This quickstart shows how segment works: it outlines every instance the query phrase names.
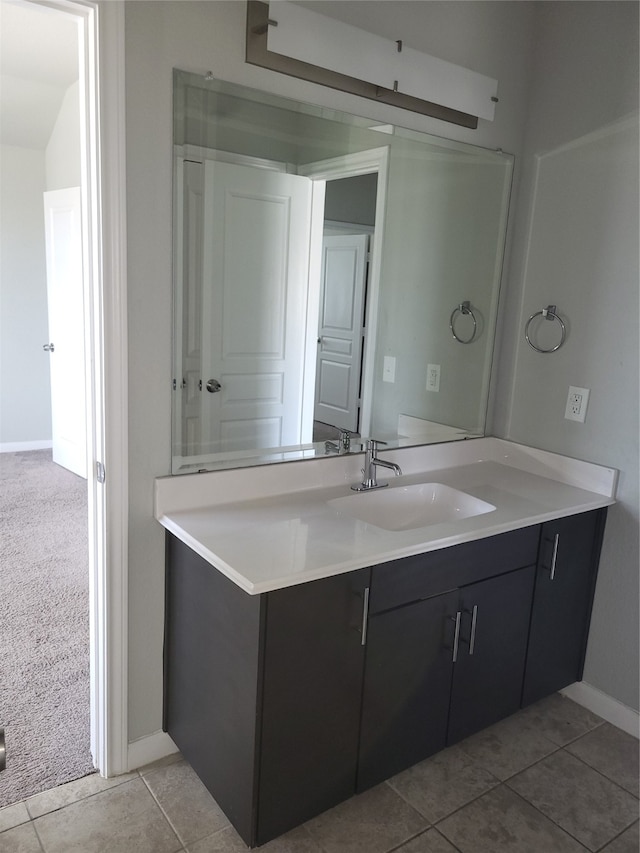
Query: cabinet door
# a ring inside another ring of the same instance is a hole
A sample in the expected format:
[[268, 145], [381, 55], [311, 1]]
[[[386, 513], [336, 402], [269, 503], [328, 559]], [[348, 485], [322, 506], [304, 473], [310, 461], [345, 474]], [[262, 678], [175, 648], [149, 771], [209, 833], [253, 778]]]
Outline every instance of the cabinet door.
[[534, 565], [469, 586], [460, 590], [461, 627], [457, 658], [454, 671], [447, 743], [452, 744], [510, 715], [519, 709], [522, 689], [535, 570]]
[[607, 510], [599, 510], [543, 524], [535, 588], [530, 638], [523, 693], [523, 705], [529, 704], [581, 679], [601, 542]]
[[355, 789], [364, 653], [361, 637], [363, 618], [364, 590], [369, 584], [370, 570], [357, 571], [276, 591], [267, 594], [260, 755], [258, 813], [256, 844], [260, 845], [353, 795]]
[[264, 596], [250, 596], [179, 540], [167, 533], [167, 574], [165, 644], [164, 727], [248, 846], [253, 843], [254, 823], [253, 797], [256, 777], [256, 712], [258, 697], [260, 649]]
[[363, 791], [445, 747], [452, 666], [452, 653], [456, 608], [458, 593], [454, 591], [371, 617], [368, 624], [358, 780], [358, 790]]

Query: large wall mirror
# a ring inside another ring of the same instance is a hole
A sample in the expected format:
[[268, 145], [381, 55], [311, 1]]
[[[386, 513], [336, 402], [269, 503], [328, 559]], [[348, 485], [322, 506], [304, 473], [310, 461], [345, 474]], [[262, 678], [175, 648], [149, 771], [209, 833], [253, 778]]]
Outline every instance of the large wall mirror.
[[342, 430], [351, 433], [354, 450], [362, 438], [375, 437], [395, 446], [455, 440], [484, 433], [513, 160], [512, 156], [407, 130], [180, 71], [174, 71], [174, 337], [172, 472], [179, 473], [325, 455]]

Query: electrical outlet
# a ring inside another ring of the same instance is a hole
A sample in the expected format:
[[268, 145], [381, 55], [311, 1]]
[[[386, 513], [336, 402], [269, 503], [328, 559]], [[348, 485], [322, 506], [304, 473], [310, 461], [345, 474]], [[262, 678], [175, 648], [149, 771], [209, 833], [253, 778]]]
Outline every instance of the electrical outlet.
[[427, 368], [426, 391], [438, 392], [440, 385], [440, 364], [428, 364]]
[[590, 390], [585, 388], [569, 386], [569, 390], [567, 400], [565, 412], [565, 419], [571, 420], [583, 423], [585, 419]]
[[383, 374], [382, 378], [383, 382], [395, 383], [395, 373], [396, 361], [395, 357], [389, 356], [385, 356], [383, 364]]

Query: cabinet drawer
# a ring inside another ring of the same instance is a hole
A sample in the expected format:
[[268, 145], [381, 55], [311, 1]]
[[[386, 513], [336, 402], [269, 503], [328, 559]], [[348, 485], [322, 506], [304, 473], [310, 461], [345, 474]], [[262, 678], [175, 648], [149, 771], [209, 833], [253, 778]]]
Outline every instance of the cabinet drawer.
[[536, 563], [540, 526], [534, 525], [526, 528], [382, 564], [373, 568], [369, 607], [370, 615], [435, 595], [481, 580]]

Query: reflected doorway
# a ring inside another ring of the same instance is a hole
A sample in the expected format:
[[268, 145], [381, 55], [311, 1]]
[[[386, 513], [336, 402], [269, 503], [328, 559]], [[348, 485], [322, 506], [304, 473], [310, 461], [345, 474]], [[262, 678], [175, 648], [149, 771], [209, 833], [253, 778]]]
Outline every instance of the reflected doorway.
[[340, 431], [347, 431], [354, 435], [359, 434], [363, 379], [363, 362], [368, 324], [368, 307], [370, 251], [375, 229], [377, 173], [326, 181], [325, 196], [319, 302], [313, 441], [337, 437]]

